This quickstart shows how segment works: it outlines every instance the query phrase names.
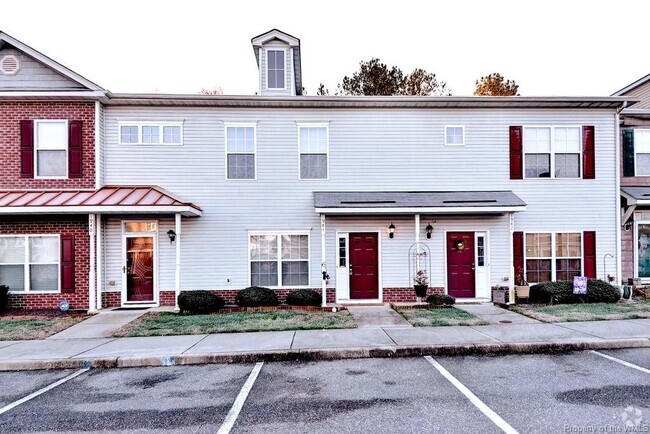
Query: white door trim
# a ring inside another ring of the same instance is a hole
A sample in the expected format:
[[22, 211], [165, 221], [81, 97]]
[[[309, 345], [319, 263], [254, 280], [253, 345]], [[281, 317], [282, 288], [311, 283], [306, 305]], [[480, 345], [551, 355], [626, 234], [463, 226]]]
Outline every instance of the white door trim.
[[[121, 294], [121, 306], [125, 307], [134, 306], [159, 306], [159, 274], [158, 270], [159, 260], [158, 233], [159, 223], [157, 220], [121, 220], [122, 235], [121, 264], [121, 268], [120, 272], [122, 277]], [[153, 301], [127, 301], [127, 285], [126, 260], [127, 254], [126, 250], [127, 242], [127, 238], [137, 238], [139, 237], [153, 237], [153, 243], [154, 254], [153, 263], [154, 267], [153, 274], [154, 284], [153, 297]], [[156, 232], [126, 232], [124, 228], [126, 223], [131, 222], [156, 222]]]
[[[345, 231], [337, 232], [337, 234], [347, 234], [347, 244], [346, 248], [347, 252], [347, 263], [349, 268], [350, 248], [349, 235], [355, 233], [371, 233], [377, 235], [378, 247], [378, 255], [377, 259], [378, 273], [378, 299], [352, 299], [350, 294], [350, 301], [369, 300], [376, 300], [383, 301], [383, 288], [382, 277], [383, 273], [382, 271], [383, 267], [382, 262], [382, 231], [374, 229], [355, 228], [353, 231]], [[335, 241], [338, 243], [338, 236]]]
[[[475, 265], [476, 263], [476, 254], [477, 250], [476, 239], [476, 234], [485, 234], [486, 238], [486, 258], [488, 266], [487, 269], [487, 284], [488, 288], [491, 288], [490, 259], [491, 259], [490, 244], [490, 231], [485, 229], [470, 228], [462, 227], [457, 229], [455, 228], [450, 230], [446, 228], [443, 232], [443, 263], [445, 279], [445, 283], [444, 294], [449, 294], [448, 289], [449, 285], [448, 280], [449, 277], [448, 272], [448, 263], [447, 234], [450, 232], [470, 232], [474, 234], [474, 251]], [[476, 269], [475, 272], [475, 280], [474, 297], [471, 299], [482, 298], [477, 295], [476, 286]]]

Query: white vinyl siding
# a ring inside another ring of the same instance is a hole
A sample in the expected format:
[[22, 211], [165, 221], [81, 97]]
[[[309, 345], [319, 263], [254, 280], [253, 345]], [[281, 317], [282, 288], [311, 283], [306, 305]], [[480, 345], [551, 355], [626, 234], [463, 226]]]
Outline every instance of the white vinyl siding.
[[634, 134], [635, 170], [635, 175], [640, 176], [650, 176], [650, 129], [635, 129]]
[[523, 138], [525, 178], [581, 178], [581, 127], [524, 127], [524, 140]]
[[250, 233], [249, 238], [250, 286], [281, 287], [303, 287], [309, 285], [309, 235], [305, 233]]
[[183, 141], [183, 127], [182, 122], [120, 122], [118, 125], [119, 129], [118, 134], [120, 145], [182, 145]]
[[67, 178], [68, 170], [68, 120], [36, 120], [34, 123], [34, 145], [36, 174], [36, 178]]
[[11, 292], [60, 292], [60, 275], [59, 271], [60, 251], [58, 235], [2, 235], [0, 239], [0, 282], [8, 286]]
[[303, 180], [312, 179], [328, 179], [329, 165], [329, 134], [327, 125], [299, 125], [299, 178]]
[[225, 125], [226, 149], [226, 179], [231, 180], [252, 180], [256, 179], [256, 129], [255, 125], [245, 124], [229, 124]]

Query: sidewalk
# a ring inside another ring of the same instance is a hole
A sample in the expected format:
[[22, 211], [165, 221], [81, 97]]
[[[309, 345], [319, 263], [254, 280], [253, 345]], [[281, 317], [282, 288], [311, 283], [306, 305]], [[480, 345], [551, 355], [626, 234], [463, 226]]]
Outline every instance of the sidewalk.
[[38, 341], [0, 341], [0, 370], [44, 369], [53, 368], [163, 366], [188, 364], [294, 360], [316, 360], [349, 358], [502, 353], [526, 353], [593, 349], [650, 347], [650, 319], [583, 322], [548, 324], [543, 323], [473, 326], [433, 327], [375, 327], [351, 329], [316, 330], [131, 338], [49, 339]]

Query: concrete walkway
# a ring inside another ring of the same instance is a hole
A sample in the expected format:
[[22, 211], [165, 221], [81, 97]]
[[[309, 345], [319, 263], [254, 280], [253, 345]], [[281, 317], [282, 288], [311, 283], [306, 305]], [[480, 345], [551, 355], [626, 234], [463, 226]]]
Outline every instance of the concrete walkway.
[[141, 310], [110, 310], [102, 311], [94, 316], [47, 338], [52, 340], [73, 339], [102, 338], [111, 336], [113, 333], [128, 323], [136, 319], [148, 311], [146, 308]]
[[411, 324], [402, 317], [399, 313], [387, 306], [348, 306], [347, 309], [356, 321], [359, 328], [370, 328], [393, 327], [401, 327], [412, 328]]
[[493, 303], [484, 303], [480, 304], [456, 304], [455, 307], [465, 311], [491, 324], [509, 325], [514, 324], [531, 324], [540, 323], [540, 321], [534, 319], [514, 312], [494, 305]]
[[616, 348], [650, 348], [650, 319], [599, 321], [549, 324], [545, 323], [473, 326], [431, 327], [371, 327], [347, 329], [290, 331], [133, 338], [89, 338], [49, 339], [38, 341], [0, 341], [0, 370], [97, 367], [165, 366], [183, 364], [292, 360], [313, 360], [370, 357], [504, 353], [521, 353]]

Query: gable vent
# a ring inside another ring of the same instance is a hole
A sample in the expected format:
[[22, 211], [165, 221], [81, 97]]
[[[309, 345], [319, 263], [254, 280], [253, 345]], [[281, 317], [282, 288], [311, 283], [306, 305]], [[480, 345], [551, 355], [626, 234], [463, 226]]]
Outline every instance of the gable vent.
[[5, 75], [15, 75], [19, 71], [20, 65], [19, 60], [13, 55], [5, 55], [0, 61], [0, 71]]

